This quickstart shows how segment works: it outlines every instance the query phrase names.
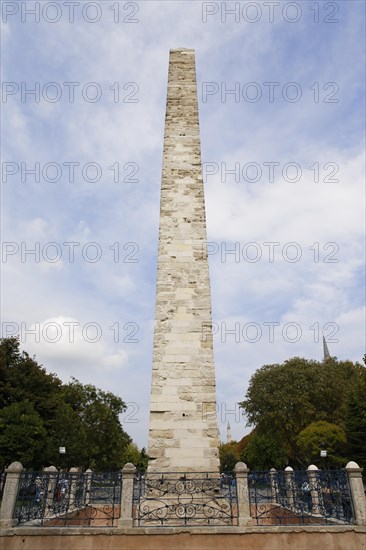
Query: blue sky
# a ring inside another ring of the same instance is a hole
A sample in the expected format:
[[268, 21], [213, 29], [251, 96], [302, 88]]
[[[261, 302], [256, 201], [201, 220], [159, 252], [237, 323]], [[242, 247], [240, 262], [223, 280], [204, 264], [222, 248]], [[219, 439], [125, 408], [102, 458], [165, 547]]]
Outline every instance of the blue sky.
[[[3, 128], [2, 237], [3, 241], [2, 336], [20, 329], [23, 348], [36, 355], [39, 362], [66, 381], [72, 376], [116, 393], [131, 405], [123, 419], [125, 428], [140, 446], [147, 444], [149, 395], [150, 391], [161, 168], [169, 48], [194, 47], [196, 55], [202, 149], [204, 163], [208, 240], [211, 244], [210, 265], [213, 318], [217, 332], [214, 337], [220, 429], [225, 436], [224, 424], [230, 420], [234, 437], [239, 438], [249, 430], [238, 414], [229, 414], [244, 397], [250, 377], [258, 367], [295, 356], [322, 359], [322, 347], [316, 336], [324, 330], [331, 354], [343, 359], [360, 360], [364, 352], [365, 317], [364, 304], [364, 52], [365, 10], [363, 1], [276, 3], [273, 23], [263, 2], [253, 3], [262, 17], [253, 24], [244, 19], [254, 17], [246, 2], [240, 2], [238, 21], [232, 16], [221, 22], [222, 9], [233, 7], [236, 2], [163, 1], [119, 2], [120, 22], [113, 22], [112, 2], [79, 2], [73, 23], [64, 2], [40, 2], [39, 22], [22, 10], [34, 6], [35, 2], [2, 2], [2, 30]], [[31, 96], [21, 97], [22, 84], [29, 89], [40, 83], [39, 103]], [[33, 168], [38, 161], [41, 171], [39, 182], [21, 167]], [[239, 101], [231, 94], [222, 97], [220, 91], [236, 87], [239, 91]], [[69, 102], [67, 82], [75, 83], [75, 101]], [[214, 83], [219, 92], [202, 98], [209, 83]], [[224, 177], [223, 166], [230, 170], [237, 166], [240, 175]], [[66, 162], [77, 162], [72, 182]], [[263, 95], [256, 103], [248, 100], [256, 89]], [[275, 82], [273, 102], [269, 101], [269, 82]], [[39, 258], [23, 251], [39, 246]], [[205, 9], [218, 10], [203, 23]], [[102, 92], [100, 101], [90, 102], [96, 89]], [[65, 243], [74, 243], [74, 262]], [[120, 168], [119, 181], [114, 180], [116, 162]], [[273, 323], [274, 337], [270, 340], [268, 323]], [[269, 261], [269, 244], [273, 243], [273, 261]], [[227, 249], [235, 249], [240, 257], [224, 253]], [[269, 181], [269, 163], [273, 165], [273, 181]], [[91, 181], [97, 174], [94, 162], [100, 170], [99, 181]], [[62, 91], [59, 100], [52, 101], [57, 90]], [[252, 261], [254, 253], [262, 255], [256, 263]], [[25, 332], [25, 328], [34, 328], [37, 335]], [[315, 22], [315, 9], [319, 9], [319, 22]], [[291, 101], [296, 93], [302, 93], [298, 101]], [[42, 170], [53, 162], [44, 178]], [[55, 164], [62, 171], [56, 179]], [[114, 102], [117, 84], [120, 98]], [[90, 22], [97, 13], [99, 21]]]

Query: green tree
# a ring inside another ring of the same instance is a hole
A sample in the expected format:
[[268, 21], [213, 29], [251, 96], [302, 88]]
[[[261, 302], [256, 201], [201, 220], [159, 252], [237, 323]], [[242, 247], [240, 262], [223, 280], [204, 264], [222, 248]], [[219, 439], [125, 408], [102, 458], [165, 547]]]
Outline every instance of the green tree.
[[130, 463], [134, 464], [139, 471], [146, 471], [148, 463], [148, 456], [146, 452], [145, 448], [139, 449], [135, 443], [131, 442], [127, 446], [124, 453], [123, 460], [123, 464]]
[[270, 437], [286, 451], [288, 463], [298, 467], [303, 467], [307, 466], [300, 454], [297, 444], [297, 438], [300, 432], [310, 424], [321, 420], [344, 427], [349, 396], [358, 383], [361, 373], [365, 371], [364, 367], [359, 364], [348, 361], [339, 361], [335, 358], [331, 358], [326, 361], [321, 362], [295, 357], [282, 364], [266, 365], [255, 372], [250, 381], [245, 400], [240, 404], [247, 419], [247, 424], [256, 428], [258, 435]]
[[245, 451], [254, 435], [254, 430], [252, 430], [252, 431], [244, 436], [238, 443], [238, 447], [240, 455], [240, 460], [245, 462], [244, 458], [243, 458]]
[[320, 421], [312, 423], [300, 432], [297, 439], [297, 443], [300, 454], [304, 462], [309, 466], [312, 462], [320, 468], [324, 464], [323, 460], [320, 456], [320, 450], [323, 449], [327, 451], [327, 456], [326, 463], [328, 467], [335, 468], [341, 467], [346, 461], [345, 457], [346, 443], [346, 435], [344, 429], [337, 425], [329, 423], [325, 421]]
[[364, 468], [364, 473], [366, 470], [366, 387], [366, 368], [360, 374], [359, 381], [357, 387], [353, 389], [349, 396], [345, 421], [347, 440], [347, 453], [349, 459], [357, 462], [359, 466]]
[[[118, 470], [123, 464], [123, 456], [131, 438], [123, 429], [118, 416], [127, 408], [121, 398], [110, 392], [106, 392], [91, 385], [84, 385], [74, 379], [69, 384], [62, 384], [55, 374], [50, 374], [24, 351], [20, 352], [18, 338], [7, 338], [0, 341], [0, 404], [1, 408], [0, 423], [1, 428], [0, 445], [0, 456], [1, 466], [14, 460], [20, 460], [24, 465], [35, 469], [51, 464], [64, 467], [79, 466], [102, 470]], [[60, 446], [66, 446], [66, 455], [62, 457], [62, 464], [58, 451]]]
[[27, 400], [32, 403], [36, 411], [44, 418], [51, 418], [56, 405], [55, 398], [58, 394], [61, 386], [61, 382], [54, 374], [50, 374], [23, 350], [22, 354], [19, 349], [19, 341], [15, 338], [2, 339], [0, 346], [0, 371], [1, 375], [0, 394], [0, 406], [6, 406], [12, 403]]
[[79, 416], [86, 434], [86, 449], [87, 459], [84, 465], [89, 468], [101, 470], [113, 470], [118, 469], [122, 466], [124, 454], [128, 445], [132, 441], [130, 437], [123, 429], [118, 416], [127, 409], [122, 399], [110, 392], [105, 392], [92, 385], [83, 385], [78, 380], [74, 379], [62, 388], [62, 393], [65, 400]]
[[140, 459], [140, 452], [137, 445], [132, 442], [127, 445], [127, 446], [124, 453], [123, 460], [125, 464], [128, 463], [133, 463], [135, 466]]
[[[50, 423], [50, 427], [48, 433], [48, 444], [47, 463], [61, 468], [79, 467], [86, 468], [88, 463], [88, 457], [87, 434], [83, 423], [78, 413], [72, 407], [69, 403], [65, 403], [60, 397], [55, 413], [55, 417]], [[60, 455], [59, 451], [60, 446], [66, 446], [66, 455]]]
[[220, 470], [222, 472], [231, 472], [234, 470], [236, 463], [240, 461], [240, 453], [237, 442], [233, 441], [232, 442], [226, 443], [221, 444], [219, 448]]
[[1, 469], [15, 461], [20, 461], [24, 467], [39, 469], [43, 467], [43, 458], [46, 448], [47, 436], [47, 432], [41, 417], [35, 410], [29, 401], [15, 402], [0, 411], [0, 455]]
[[147, 469], [148, 465], [149, 457], [146, 451], [145, 447], [143, 447], [140, 452], [140, 458], [136, 465], [137, 469], [140, 471], [145, 472]]
[[270, 434], [261, 434], [254, 432], [248, 444], [245, 448], [241, 455], [241, 459], [253, 470], [267, 470], [271, 468], [281, 469], [287, 466], [287, 455], [286, 451], [278, 440]]
[[[42, 425], [41, 433], [45, 435], [40, 442], [28, 437], [23, 437], [21, 427], [14, 426], [3, 433], [2, 442], [4, 456], [9, 456], [11, 461], [16, 459], [4, 451], [6, 447], [10, 453], [14, 451], [15, 440], [17, 436], [19, 449], [24, 449], [24, 440], [30, 446], [23, 459], [24, 465], [30, 466], [29, 456], [33, 456], [32, 464], [34, 468], [50, 463], [52, 448], [52, 425], [55, 421], [61, 386], [61, 382], [54, 374], [50, 374], [24, 351], [20, 352], [19, 340], [14, 337], [0, 340], [0, 405], [4, 412], [14, 410], [16, 419], [23, 414], [23, 422], [34, 422], [34, 427], [39, 425], [39, 419]], [[32, 455], [32, 444], [35, 451]]]

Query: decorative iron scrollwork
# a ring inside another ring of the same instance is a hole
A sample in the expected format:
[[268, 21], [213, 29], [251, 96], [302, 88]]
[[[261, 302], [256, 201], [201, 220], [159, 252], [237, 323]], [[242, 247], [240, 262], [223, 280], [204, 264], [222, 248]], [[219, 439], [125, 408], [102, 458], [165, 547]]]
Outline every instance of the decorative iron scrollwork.
[[134, 492], [135, 526], [153, 527], [158, 526], [183, 526], [228, 525], [237, 525], [237, 496], [235, 479], [230, 476], [223, 477], [217, 474], [203, 473], [149, 473], [145, 476], [136, 475], [134, 485]]

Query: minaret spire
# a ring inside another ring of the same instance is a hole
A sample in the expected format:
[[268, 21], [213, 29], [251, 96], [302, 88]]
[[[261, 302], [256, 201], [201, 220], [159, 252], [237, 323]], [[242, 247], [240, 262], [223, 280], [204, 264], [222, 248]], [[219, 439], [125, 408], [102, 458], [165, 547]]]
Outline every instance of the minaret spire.
[[232, 436], [230, 423], [228, 421], [227, 426], [227, 443], [230, 443], [232, 440]]
[[331, 357], [329, 351], [325, 338], [323, 334], [323, 350], [324, 358], [323, 360], [329, 359]]

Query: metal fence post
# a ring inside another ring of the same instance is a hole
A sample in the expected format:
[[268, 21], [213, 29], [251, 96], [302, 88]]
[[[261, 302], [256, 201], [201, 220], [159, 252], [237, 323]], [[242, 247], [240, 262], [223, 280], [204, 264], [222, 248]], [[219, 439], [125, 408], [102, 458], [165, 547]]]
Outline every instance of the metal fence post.
[[242, 462], [238, 462], [235, 466], [236, 482], [237, 486], [238, 508], [238, 522], [239, 526], [245, 526], [251, 523], [252, 521], [250, 510], [249, 497], [248, 475], [249, 471], [246, 464]]
[[122, 488], [121, 495], [120, 512], [120, 516], [118, 524], [119, 527], [133, 527], [133, 500], [134, 480], [134, 476], [136, 471], [136, 467], [130, 463], [126, 463], [122, 470]]
[[362, 479], [362, 474], [363, 468], [360, 468], [356, 462], [350, 461], [346, 466], [346, 471], [348, 475], [355, 517], [355, 523], [358, 525], [366, 525], [366, 503]]
[[15, 508], [21, 472], [23, 471], [23, 465], [19, 462], [13, 462], [5, 471], [6, 477], [0, 511], [0, 525], [2, 528], [13, 527], [13, 519]]

